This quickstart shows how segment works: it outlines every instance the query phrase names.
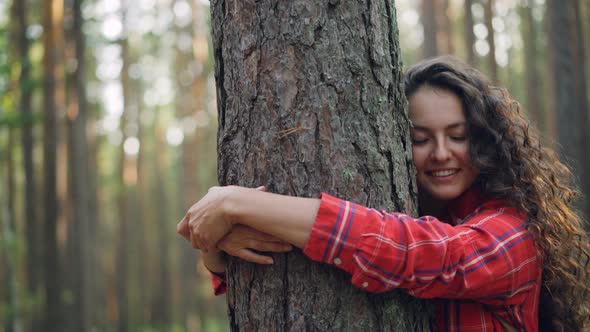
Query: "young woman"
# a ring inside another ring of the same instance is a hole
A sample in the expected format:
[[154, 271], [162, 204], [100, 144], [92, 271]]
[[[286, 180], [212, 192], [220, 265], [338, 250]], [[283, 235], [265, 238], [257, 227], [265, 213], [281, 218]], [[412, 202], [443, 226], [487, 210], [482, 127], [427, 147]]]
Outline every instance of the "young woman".
[[[405, 89], [410, 109], [413, 160], [416, 168], [420, 194], [421, 218], [415, 219], [400, 213], [386, 213], [341, 200], [325, 194], [319, 199], [289, 197], [241, 187], [216, 187], [192, 207], [177, 227], [178, 232], [204, 252], [204, 264], [213, 272], [224, 272], [224, 261], [219, 249], [257, 263], [271, 263], [270, 258], [258, 255], [248, 249], [275, 251], [290, 250], [282, 241], [303, 249], [311, 259], [334, 265], [350, 273], [354, 285], [371, 292], [381, 292], [400, 287], [416, 297], [433, 298], [436, 303], [436, 325], [441, 330], [465, 331], [510, 329], [532, 331], [551, 326], [556, 330], [583, 330], [590, 319], [589, 284], [587, 277], [590, 246], [581, 217], [572, 209], [572, 200], [576, 195], [568, 168], [560, 162], [552, 152], [542, 147], [538, 137], [519, 113], [519, 107], [504, 90], [492, 86], [481, 73], [453, 58], [443, 57], [425, 61], [411, 68], [405, 75]], [[217, 282], [222, 286], [222, 274]]]

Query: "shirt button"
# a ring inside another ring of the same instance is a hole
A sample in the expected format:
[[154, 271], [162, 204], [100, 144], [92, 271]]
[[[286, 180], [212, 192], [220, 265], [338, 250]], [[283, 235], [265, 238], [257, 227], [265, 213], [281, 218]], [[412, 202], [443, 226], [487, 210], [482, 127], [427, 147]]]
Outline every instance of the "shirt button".
[[334, 264], [336, 265], [340, 265], [342, 263], [341, 259], [337, 258], [334, 259]]
[[365, 288], [368, 287], [368, 282], [363, 282], [362, 286]]

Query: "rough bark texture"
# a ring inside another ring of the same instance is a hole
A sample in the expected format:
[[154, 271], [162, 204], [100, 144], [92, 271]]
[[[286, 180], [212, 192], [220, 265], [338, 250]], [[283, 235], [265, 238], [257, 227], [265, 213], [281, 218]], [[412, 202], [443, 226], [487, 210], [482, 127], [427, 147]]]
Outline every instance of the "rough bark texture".
[[[265, 0], [222, 1], [211, 1], [219, 121], [218, 144], [219, 184], [235, 184], [252, 187], [265, 184], [270, 192], [316, 197], [323, 191], [372, 207], [415, 213], [415, 185], [410, 153], [409, 128], [405, 99], [401, 85], [402, 72], [394, 5], [392, 1], [325, 1], [303, 0], [287, 1]], [[421, 331], [429, 329], [429, 307], [426, 303], [397, 292], [381, 295], [372, 295], [353, 288], [348, 274], [325, 265], [314, 263], [297, 252], [276, 256], [274, 266], [264, 268], [232, 259], [228, 267], [228, 301], [232, 331]]]
[[[586, 196], [590, 190], [588, 183], [590, 162], [588, 158], [588, 148], [590, 144], [588, 108], [585, 92], [586, 87], [585, 76], [585, 64], [583, 55], [580, 24], [577, 23], [577, 13], [579, 9], [579, 1], [560, 2], [555, 0], [549, 0], [547, 8], [550, 29], [549, 44], [553, 51], [551, 66], [553, 82], [558, 136], [561, 149], [565, 161], [572, 166], [574, 175], [581, 188], [586, 191]], [[588, 198], [581, 200], [580, 208], [588, 213]]]

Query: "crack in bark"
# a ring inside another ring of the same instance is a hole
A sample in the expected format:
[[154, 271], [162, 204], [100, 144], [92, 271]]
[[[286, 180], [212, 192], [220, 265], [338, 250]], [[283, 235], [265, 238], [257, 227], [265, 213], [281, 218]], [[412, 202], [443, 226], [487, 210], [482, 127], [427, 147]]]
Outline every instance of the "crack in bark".
[[[218, 37], [218, 43], [217, 47], [215, 51], [215, 58], [221, 60], [218, 61], [219, 65], [219, 74], [217, 79], [219, 80], [219, 95], [219, 115], [220, 127], [219, 131], [222, 132], [225, 127], [225, 114], [226, 108], [227, 92], [224, 85], [225, 79], [225, 72], [223, 56], [223, 29], [220, 29]], [[221, 10], [223, 17], [222, 21], [226, 21], [225, 20], [225, 0], [220, 0]], [[214, 18], [213, 10], [214, 10], [212, 5], [211, 10], [211, 14]], [[223, 22], [222, 22], [221, 26], [223, 26]]]

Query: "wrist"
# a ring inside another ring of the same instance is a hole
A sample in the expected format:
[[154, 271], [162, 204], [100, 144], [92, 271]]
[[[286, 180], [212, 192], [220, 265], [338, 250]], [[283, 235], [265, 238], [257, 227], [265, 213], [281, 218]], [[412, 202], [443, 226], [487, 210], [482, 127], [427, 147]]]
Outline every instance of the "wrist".
[[216, 273], [225, 273], [225, 265], [226, 261], [223, 252], [219, 250], [214, 250], [207, 253], [202, 253], [202, 257], [205, 268], [211, 272]]
[[240, 216], [240, 210], [239, 203], [240, 201], [239, 197], [243, 188], [236, 186], [227, 186], [228, 191], [223, 201], [222, 207], [225, 221], [231, 226], [239, 224]]

